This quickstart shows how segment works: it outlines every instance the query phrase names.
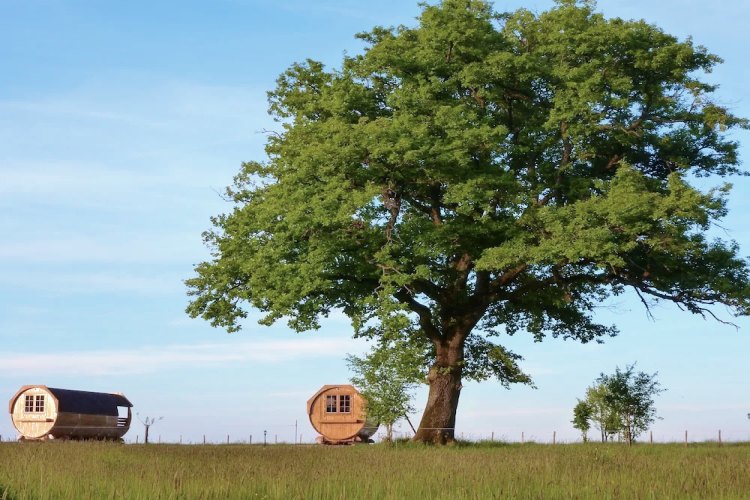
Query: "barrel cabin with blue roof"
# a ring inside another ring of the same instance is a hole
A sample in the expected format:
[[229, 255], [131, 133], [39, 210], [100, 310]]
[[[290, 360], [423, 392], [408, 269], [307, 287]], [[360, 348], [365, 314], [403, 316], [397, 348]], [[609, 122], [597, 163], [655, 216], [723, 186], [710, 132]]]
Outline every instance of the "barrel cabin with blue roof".
[[53, 388], [41, 385], [22, 386], [9, 402], [9, 410], [14, 425], [20, 434], [19, 440], [74, 439], [88, 439], [119, 440], [129, 429], [132, 418], [132, 405], [126, 397], [118, 393], [104, 393]]

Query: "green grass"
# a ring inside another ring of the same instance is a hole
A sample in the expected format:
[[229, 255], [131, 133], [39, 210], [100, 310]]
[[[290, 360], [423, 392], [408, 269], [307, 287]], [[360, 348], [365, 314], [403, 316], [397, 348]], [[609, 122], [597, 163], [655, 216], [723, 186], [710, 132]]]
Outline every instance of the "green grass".
[[53, 442], [47, 443], [0, 443], [0, 499], [53, 498], [289, 498], [320, 499], [399, 498], [434, 499], [495, 498], [750, 498], [750, 444], [638, 445], [631, 448], [619, 444], [511, 445], [494, 443], [436, 448], [413, 445], [332, 447], [279, 445], [265, 447], [258, 445], [124, 445], [108, 443]]

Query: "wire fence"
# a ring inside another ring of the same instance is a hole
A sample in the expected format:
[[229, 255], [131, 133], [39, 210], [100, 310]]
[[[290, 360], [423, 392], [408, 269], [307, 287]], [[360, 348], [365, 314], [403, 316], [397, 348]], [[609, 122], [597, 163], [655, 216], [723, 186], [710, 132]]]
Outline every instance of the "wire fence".
[[[215, 433], [207, 434], [174, 435], [164, 436], [151, 431], [148, 443], [155, 444], [210, 445], [266, 445], [315, 444], [318, 434], [313, 431], [302, 432], [296, 424], [277, 426], [243, 435], [229, 433], [221, 435]], [[453, 437], [459, 441], [479, 443], [492, 442], [514, 444], [569, 444], [582, 443], [584, 439], [580, 435], [573, 437], [569, 432], [562, 435], [555, 431], [541, 433], [513, 432], [468, 432], [457, 429]], [[718, 429], [711, 434], [705, 431], [693, 432], [689, 430], [662, 432], [648, 431], [639, 435], [634, 442], [652, 444], [680, 443], [685, 445], [703, 443], [731, 443], [750, 442], [750, 429], [745, 431], [734, 429], [726, 431]], [[124, 436], [124, 442], [130, 444], [144, 444], [144, 433], [132, 430]], [[393, 440], [409, 440], [415, 435], [412, 431], [394, 430]], [[600, 435], [594, 431], [588, 433], [588, 442], [602, 442]], [[17, 435], [0, 435], [0, 442], [11, 442], [19, 440]], [[386, 437], [384, 430], [373, 435], [375, 441], [384, 441]], [[618, 436], [610, 436], [608, 442], [619, 442], [623, 439]], [[453, 430], [448, 428], [428, 429], [448, 431]]]

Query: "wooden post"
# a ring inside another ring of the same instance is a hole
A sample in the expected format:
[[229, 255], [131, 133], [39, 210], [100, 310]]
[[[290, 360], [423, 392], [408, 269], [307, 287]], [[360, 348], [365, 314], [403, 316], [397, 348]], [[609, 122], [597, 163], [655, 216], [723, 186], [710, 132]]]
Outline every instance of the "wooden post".
[[718, 433], [718, 443], [720, 446], [722, 445], [721, 430], [719, 430]]
[[523, 445], [524, 441], [524, 433], [522, 430], [521, 437], [521, 442]]
[[136, 435], [136, 444], [138, 444], [139, 440], [139, 435]]
[[553, 445], [556, 444], [556, 431], [553, 431]]
[[230, 442], [230, 437], [228, 433], [227, 438], [227, 444], [231, 443]]
[[275, 444], [279, 444], [278, 443], [277, 435], [275, 433], [274, 438]]
[[205, 446], [206, 442], [206, 437], [204, 433], [203, 438], [203, 443]]
[[264, 437], [263, 446], [266, 446], [267, 442], [267, 432], [265, 429], [263, 432]]
[[249, 444], [252, 445], [252, 435], [250, 435], [249, 438]]
[[685, 434], [685, 446], [689, 445], [688, 444], [688, 432], [686, 429]]
[[294, 444], [297, 444], [298, 425], [298, 422], [299, 421], [295, 420], [295, 435]]
[[650, 431], [650, 444], [653, 444], [653, 431]]
[[494, 441], [494, 430], [491, 434], [491, 441], [495, 442]]

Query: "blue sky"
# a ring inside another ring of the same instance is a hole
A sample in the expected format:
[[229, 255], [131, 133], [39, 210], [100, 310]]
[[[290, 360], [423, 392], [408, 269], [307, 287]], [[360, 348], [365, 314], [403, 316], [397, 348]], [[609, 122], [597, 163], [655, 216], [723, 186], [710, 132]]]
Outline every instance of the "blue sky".
[[[294, 335], [282, 324], [268, 328], [248, 321], [243, 333], [229, 335], [183, 313], [187, 300], [182, 280], [191, 276], [193, 265], [209, 256], [199, 234], [210, 227], [209, 217], [230, 209], [218, 194], [229, 183], [242, 161], [263, 158], [264, 131], [278, 126], [267, 117], [265, 94], [286, 66], [309, 57], [337, 67], [344, 52], [355, 53], [362, 47], [352, 36], [375, 25], [413, 24], [419, 9], [413, 1], [256, 0], [99, 2], [94, 0], [0, 0], [0, 395], [9, 398], [23, 383], [126, 393], [142, 416], [164, 416], [152, 431], [164, 440], [242, 440], [268, 435], [291, 441], [296, 420], [304, 441], [315, 437], [305, 415], [305, 400], [323, 384], [347, 382], [349, 375], [343, 356], [367, 348], [351, 338], [351, 327], [345, 317], [333, 315], [317, 333]], [[738, 319], [739, 330], [665, 307], [656, 308], [653, 322], [631, 296], [603, 305], [598, 317], [619, 327], [623, 334], [601, 346], [551, 340], [537, 345], [523, 335], [508, 340], [507, 345], [526, 357], [523, 367], [534, 376], [538, 389], [517, 388], [507, 391], [492, 382], [466, 384], [459, 407], [458, 432], [466, 437], [488, 436], [550, 440], [553, 431], [564, 441], [578, 438], [569, 422], [574, 401], [599, 374], [638, 360], [640, 370], [655, 372], [668, 391], [656, 400], [662, 420], [653, 425], [655, 440], [681, 439], [686, 429], [694, 439], [710, 439], [721, 429], [725, 438], [750, 440], [750, 367], [750, 319]], [[726, 60], [709, 78], [720, 85], [720, 99], [738, 115], [750, 117], [750, 101], [747, 96], [750, 5], [743, 0], [600, 0], [598, 9], [606, 15], [646, 19], [682, 38], [689, 36]], [[716, 234], [739, 241], [744, 256], [750, 254], [750, 226], [747, 221], [750, 179], [735, 178], [729, 214]], [[498, 11], [522, 6], [539, 11], [550, 7], [552, 1], [496, 1]], [[750, 133], [736, 133], [746, 165], [750, 159]], [[15, 434], [9, 418], [0, 418], [0, 434], [6, 439]], [[138, 424], [125, 437], [132, 440], [143, 431]], [[417, 407], [423, 405], [426, 388], [417, 393]]]

